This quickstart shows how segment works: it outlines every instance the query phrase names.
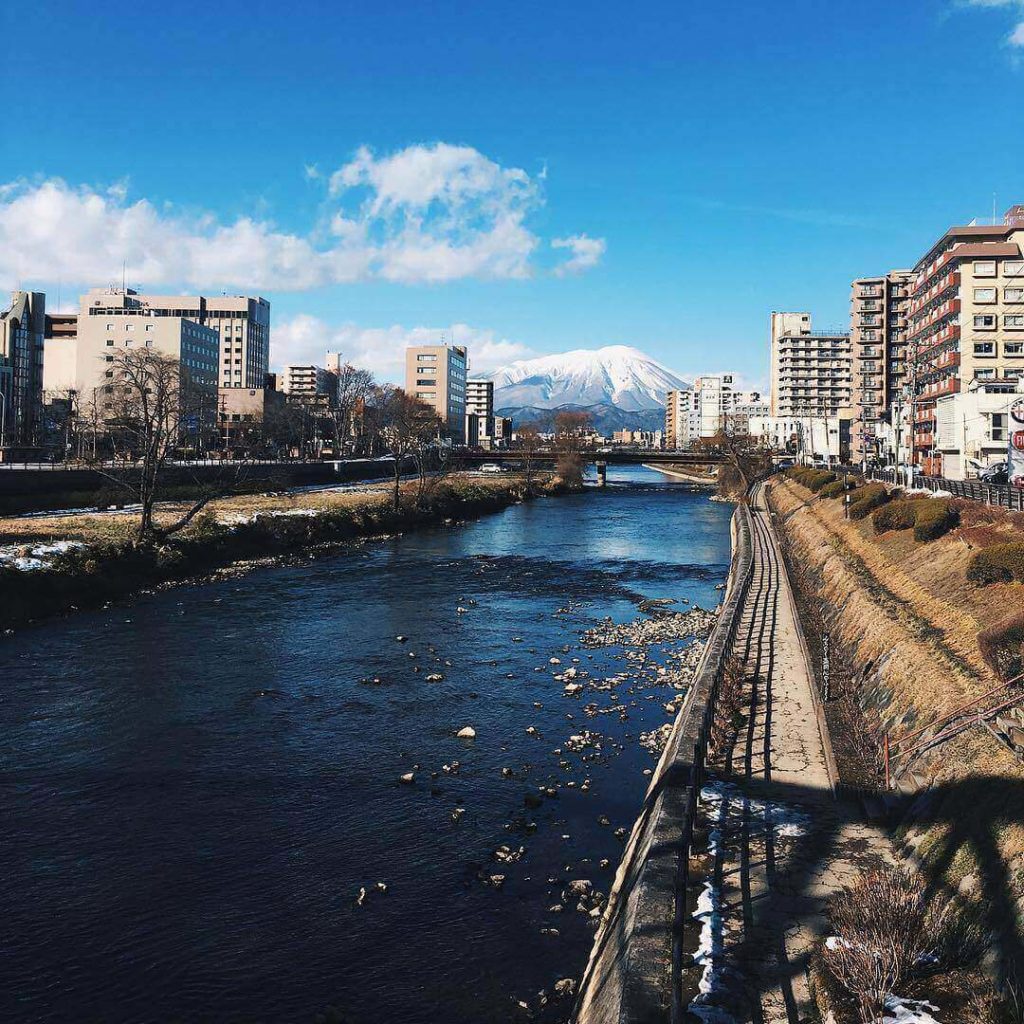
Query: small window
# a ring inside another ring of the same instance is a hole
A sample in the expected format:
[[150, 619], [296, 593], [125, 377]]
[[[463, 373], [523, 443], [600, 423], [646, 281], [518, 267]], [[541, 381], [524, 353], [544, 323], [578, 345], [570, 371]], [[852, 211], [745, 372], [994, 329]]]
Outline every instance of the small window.
[[417, 362], [437, 362], [437, 356], [433, 354], [417, 354]]
[[1024, 276], [1024, 261], [1007, 261], [1002, 264], [1004, 275], [1008, 277]]
[[125, 327], [126, 332], [134, 332], [135, 328], [135, 324], [126, 324]]
[[999, 441], [1004, 442], [1007, 440], [1006, 433], [1006, 413], [993, 413], [991, 416], [991, 426], [990, 437], [992, 441]]
[[1010, 314], [1004, 316], [1003, 320], [1004, 328], [1011, 329], [1024, 329], [1024, 314]]
[[978, 277], [996, 277], [996, 263], [993, 261], [978, 261], [974, 263], [974, 274]]
[[1024, 355], [1024, 342], [1006, 342], [1003, 347], [1005, 356], [1017, 356]]
[[982, 303], [996, 302], [996, 288], [975, 288], [973, 294], [975, 302]]
[[154, 329], [154, 325], [152, 324], [147, 324], [144, 329], [148, 332], [152, 332]]
[[973, 350], [975, 355], [986, 356], [990, 356], [995, 354], [995, 344], [992, 342], [983, 342], [981, 343], [974, 343]]
[[974, 376], [976, 380], [990, 380], [995, 378], [995, 370], [990, 368], [986, 368], [984, 369], [977, 369]]
[[1016, 287], [1008, 287], [1004, 289], [1004, 301], [1007, 303], [1017, 303], [1024, 302], [1024, 288]]
[[992, 330], [996, 328], [997, 322], [996, 316], [991, 314], [975, 315], [973, 318], [973, 324], [975, 329]]
[[114, 340], [112, 339], [107, 339], [106, 342], [106, 346], [109, 347], [113, 347], [114, 345]]
[[108, 331], [112, 331], [116, 328], [115, 327], [113, 323], [107, 323], [106, 326], [106, 330]]

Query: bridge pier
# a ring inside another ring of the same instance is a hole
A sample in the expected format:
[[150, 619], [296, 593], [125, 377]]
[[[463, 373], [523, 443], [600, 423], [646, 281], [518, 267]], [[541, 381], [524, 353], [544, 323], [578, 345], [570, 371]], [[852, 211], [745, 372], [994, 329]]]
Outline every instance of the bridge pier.
[[607, 461], [597, 461], [596, 466], [599, 487], [605, 487], [607, 482]]

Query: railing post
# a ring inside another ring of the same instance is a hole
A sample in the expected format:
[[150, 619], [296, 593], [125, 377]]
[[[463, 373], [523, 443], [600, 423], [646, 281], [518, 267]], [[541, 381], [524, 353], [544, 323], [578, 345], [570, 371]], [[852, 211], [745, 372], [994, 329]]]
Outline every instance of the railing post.
[[886, 792], [890, 787], [890, 756], [889, 735], [885, 732], [883, 741], [884, 759], [884, 778]]

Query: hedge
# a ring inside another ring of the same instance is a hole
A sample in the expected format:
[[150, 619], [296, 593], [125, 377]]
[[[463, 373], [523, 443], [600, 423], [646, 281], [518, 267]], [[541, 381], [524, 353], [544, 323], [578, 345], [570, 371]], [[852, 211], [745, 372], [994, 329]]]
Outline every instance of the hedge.
[[875, 509], [880, 507], [888, 501], [888, 492], [885, 486], [881, 484], [870, 484], [856, 489], [851, 494], [851, 501], [849, 507], [849, 514], [851, 519], [858, 520], [862, 519]]
[[926, 499], [905, 499], [903, 500], [893, 500], [874, 511], [872, 515], [872, 522], [876, 533], [908, 529], [915, 526], [917, 515], [917, 506]]
[[982, 549], [973, 556], [967, 570], [967, 577], [970, 581], [984, 585], [1001, 582], [1024, 582], [1024, 543], [1016, 542], [995, 545]]
[[914, 540], [920, 542], [927, 542], [943, 536], [956, 526], [959, 520], [958, 513], [947, 502], [936, 499], [927, 499], [918, 503], [914, 531]]
[[833, 499], [841, 497], [846, 492], [854, 489], [856, 485], [854, 483], [840, 479], [836, 479], [822, 487], [819, 491], [819, 497], [823, 499]]

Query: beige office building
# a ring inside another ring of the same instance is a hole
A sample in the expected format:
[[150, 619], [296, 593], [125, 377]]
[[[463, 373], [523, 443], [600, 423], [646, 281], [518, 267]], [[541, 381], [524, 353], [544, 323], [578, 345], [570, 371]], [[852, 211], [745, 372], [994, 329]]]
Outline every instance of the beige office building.
[[810, 313], [780, 313], [772, 312], [770, 328], [771, 413], [775, 417], [849, 417], [852, 398], [852, 359], [849, 333], [841, 330], [813, 331]]
[[692, 414], [694, 406], [694, 393], [690, 388], [669, 390], [666, 394], [666, 409], [664, 439], [666, 448], [673, 450], [686, 450], [692, 439]]
[[138, 293], [131, 289], [94, 289], [81, 298], [80, 318], [99, 316], [139, 315], [140, 311], [156, 317], [175, 317], [190, 320], [216, 331], [219, 343], [217, 384], [221, 387], [260, 389], [264, 387], [269, 360], [270, 316], [269, 301], [260, 297], [232, 296], [207, 297], [203, 296], [161, 295]]
[[337, 373], [315, 365], [286, 365], [281, 376], [281, 390], [287, 396], [298, 399], [322, 399], [332, 405], [337, 402], [338, 378]]
[[907, 314], [914, 275], [910, 270], [894, 270], [883, 276], [858, 279], [851, 284], [851, 341], [853, 385], [852, 412], [852, 459], [858, 463], [867, 457], [880, 455], [883, 438], [890, 438], [894, 430], [900, 429], [894, 418], [902, 418], [902, 391], [907, 382]]
[[445, 424], [447, 433], [454, 441], [463, 441], [465, 434], [468, 356], [466, 348], [461, 346], [433, 345], [406, 348], [405, 391], [430, 405]]

